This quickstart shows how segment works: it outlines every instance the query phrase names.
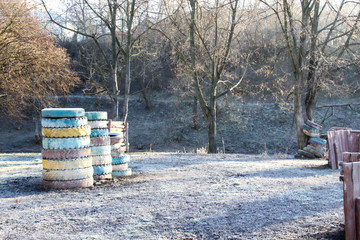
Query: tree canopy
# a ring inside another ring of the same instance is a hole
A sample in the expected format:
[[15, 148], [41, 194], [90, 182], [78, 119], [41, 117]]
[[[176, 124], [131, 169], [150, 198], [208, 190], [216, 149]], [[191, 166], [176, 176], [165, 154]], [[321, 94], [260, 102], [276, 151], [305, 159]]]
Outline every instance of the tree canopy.
[[30, 107], [43, 107], [48, 105], [55, 99], [51, 96], [68, 93], [79, 81], [76, 73], [71, 70], [71, 64], [70, 59], [67, 55], [65, 49], [56, 46], [54, 39], [51, 35], [42, 28], [41, 24], [30, 11], [30, 7], [25, 1], [19, 0], [8, 0], [4, 1], [0, 1], [0, 114], [11, 116], [24, 116], [23, 111]]

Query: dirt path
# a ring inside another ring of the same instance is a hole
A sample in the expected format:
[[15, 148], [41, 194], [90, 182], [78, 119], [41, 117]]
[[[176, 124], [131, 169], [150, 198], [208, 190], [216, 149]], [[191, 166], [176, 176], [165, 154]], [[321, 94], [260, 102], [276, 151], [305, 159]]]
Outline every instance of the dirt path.
[[265, 158], [256, 156], [236, 155], [224, 155], [174, 154], [144, 154], [132, 155], [130, 166], [135, 174], [131, 177], [86, 189], [54, 191], [45, 191], [41, 189], [41, 155], [24, 155], [0, 154], [0, 239], [339, 239], [343, 239], [342, 186], [338, 179], [339, 172], [326, 168], [326, 160], [304, 160]]

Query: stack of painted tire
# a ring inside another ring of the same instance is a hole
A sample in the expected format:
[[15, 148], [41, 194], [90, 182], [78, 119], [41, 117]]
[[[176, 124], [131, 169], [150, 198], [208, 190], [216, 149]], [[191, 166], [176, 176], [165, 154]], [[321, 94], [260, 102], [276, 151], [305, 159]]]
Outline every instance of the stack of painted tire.
[[322, 127], [322, 126], [311, 121], [307, 120], [303, 127], [303, 131], [307, 136], [311, 137], [309, 141], [307, 146], [302, 150], [299, 150], [299, 153], [309, 158], [322, 158], [325, 156], [325, 152], [327, 141], [323, 139], [320, 138], [320, 131]]
[[112, 167], [113, 167], [112, 174], [113, 177], [122, 177], [129, 176], [133, 173], [132, 172], [131, 168], [128, 168], [128, 164], [130, 161], [130, 156], [125, 154], [126, 148], [123, 144], [123, 141], [124, 137], [122, 133], [111, 133], [113, 132], [109, 133], [110, 137], [111, 145]]
[[92, 164], [94, 172], [94, 180], [104, 180], [112, 178], [112, 161], [111, 154], [110, 139], [108, 129], [107, 112], [86, 112], [85, 115], [88, 119], [88, 123], [91, 128], [91, 146]]
[[51, 108], [42, 110], [42, 133], [43, 137], [42, 142], [43, 147], [42, 151], [43, 165], [43, 187], [46, 189], [62, 189], [88, 187], [93, 186], [93, 176], [92, 159], [90, 153], [90, 135], [91, 129], [85, 116], [85, 110], [81, 108]]

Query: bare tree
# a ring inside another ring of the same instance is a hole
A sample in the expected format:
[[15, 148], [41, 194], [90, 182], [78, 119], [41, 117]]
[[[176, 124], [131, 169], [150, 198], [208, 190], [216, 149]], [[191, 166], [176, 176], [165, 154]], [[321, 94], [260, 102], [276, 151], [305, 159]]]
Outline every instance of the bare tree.
[[[78, 23], [70, 25], [58, 20], [50, 13], [44, 0], [41, 0], [44, 7], [51, 21], [62, 28], [77, 34], [93, 40], [100, 52], [109, 69], [111, 69], [113, 110], [113, 118], [118, 120], [120, 118], [119, 113], [119, 100], [120, 88], [119, 73], [121, 69], [119, 69], [119, 63], [123, 62], [125, 66], [123, 70], [125, 76], [124, 87], [124, 98], [122, 114], [122, 119], [126, 122], [128, 114], [128, 104], [132, 77], [131, 76], [131, 60], [133, 56], [133, 49], [137, 47], [136, 45], [138, 41], [149, 28], [139, 29], [140, 23], [145, 19], [149, 5], [148, 1], [125, 0], [127, 1], [111, 0], [94, 2], [87, 0], [70, 0], [71, 6], [65, 11], [69, 12], [74, 11], [74, 8], [78, 8], [77, 13], [83, 13], [78, 15], [77, 20], [83, 23], [83, 27], [80, 28]], [[110, 42], [110, 55], [108, 55], [104, 43]], [[92, 18], [93, 23], [89, 27], [85, 22]], [[90, 17], [84, 19], [84, 12], [90, 13]], [[99, 27], [94, 28], [94, 25]]]
[[194, 93], [194, 105], [198, 101], [202, 112], [207, 122], [208, 132], [208, 153], [217, 153], [216, 133], [217, 125], [217, 100], [236, 89], [242, 81], [245, 74], [245, 70], [241, 75], [231, 76], [224, 76], [230, 66], [237, 63], [230, 61], [232, 49], [234, 48], [234, 40], [239, 32], [237, 28], [243, 20], [245, 12], [239, 15], [239, 1], [221, 1], [217, 0], [211, 3], [204, 1], [188, 0], [190, 1], [178, 1], [172, 13], [170, 4], [167, 5], [168, 13], [170, 21], [176, 32], [169, 34], [168, 29], [157, 28], [171, 43], [179, 59], [184, 65], [184, 69], [191, 80]]
[[334, 87], [339, 84], [339, 81], [334, 81], [332, 77], [337, 73], [355, 65], [359, 65], [359, 58], [356, 52], [360, 43], [359, 34], [360, 6], [358, 2], [345, 0], [337, 1], [301, 0], [303, 1], [287, 0], [278, 0], [274, 1], [258, 0], [267, 6], [276, 16], [281, 29], [292, 68], [293, 86], [289, 94], [293, 94], [298, 144], [298, 148], [301, 149], [306, 146], [308, 138], [302, 131], [303, 125], [307, 119], [314, 120], [314, 113], [318, 94], [320, 90], [334, 91]]

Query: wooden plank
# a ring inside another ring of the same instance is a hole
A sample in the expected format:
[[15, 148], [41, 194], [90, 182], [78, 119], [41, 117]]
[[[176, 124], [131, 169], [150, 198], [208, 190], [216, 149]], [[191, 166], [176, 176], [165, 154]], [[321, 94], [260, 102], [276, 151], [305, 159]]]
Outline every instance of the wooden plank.
[[111, 132], [112, 119], [109, 119], [108, 122], [108, 131]]
[[348, 151], [351, 152], [360, 152], [360, 131], [358, 130], [352, 130], [348, 132], [350, 133], [349, 134], [348, 139], [349, 147]]
[[360, 197], [357, 197], [355, 201], [356, 213], [355, 212], [356, 218], [356, 239], [359, 240], [360, 240]]
[[328, 137], [329, 153], [329, 165], [330, 165], [332, 169], [336, 169], [339, 167], [336, 164], [336, 157], [335, 150], [334, 137], [335, 131], [328, 131], [327, 133]]
[[355, 207], [353, 192], [354, 186], [353, 187], [352, 174], [353, 164], [351, 163], [347, 163], [343, 162], [344, 175], [343, 190], [344, 202], [344, 206], [345, 228], [345, 235], [347, 240], [351, 240], [356, 239], [356, 223], [354, 207]]
[[352, 176], [353, 180], [353, 191], [354, 205], [355, 205], [353, 210], [355, 215], [355, 229], [357, 237], [357, 240], [359, 237], [357, 233], [357, 225], [358, 223], [356, 219], [356, 204], [355, 199], [359, 197], [360, 195], [360, 162], [354, 162], [353, 165], [353, 172]]

